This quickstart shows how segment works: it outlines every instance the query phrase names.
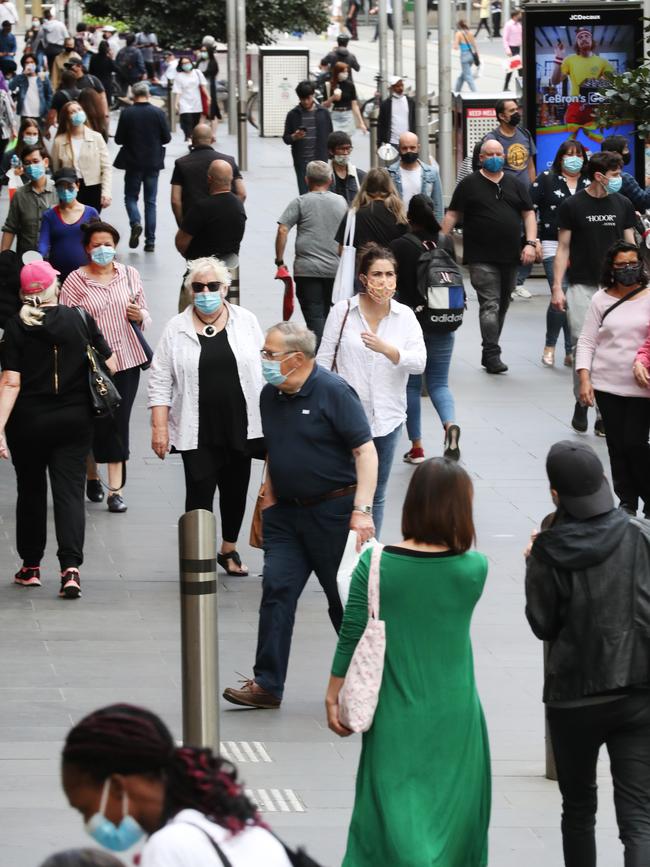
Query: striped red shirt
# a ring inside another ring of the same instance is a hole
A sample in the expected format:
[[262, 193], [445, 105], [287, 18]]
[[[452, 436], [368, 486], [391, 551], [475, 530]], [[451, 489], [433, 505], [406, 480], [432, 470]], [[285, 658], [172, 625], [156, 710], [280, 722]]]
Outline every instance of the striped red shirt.
[[81, 269], [70, 272], [61, 289], [59, 302], [67, 306], [79, 306], [85, 309], [96, 321], [108, 344], [116, 354], [118, 371], [138, 366], [146, 361], [146, 356], [126, 315], [126, 308], [134, 296], [135, 303], [141, 308], [143, 315], [142, 330], [151, 323], [140, 275], [133, 266], [128, 267], [114, 261], [114, 276], [108, 284], [99, 283]]

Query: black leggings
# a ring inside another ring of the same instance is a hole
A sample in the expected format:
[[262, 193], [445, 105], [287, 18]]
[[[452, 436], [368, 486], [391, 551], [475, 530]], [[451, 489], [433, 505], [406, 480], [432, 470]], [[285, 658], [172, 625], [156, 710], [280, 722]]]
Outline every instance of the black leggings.
[[236, 543], [238, 538], [245, 511], [251, 466], [251, 458], [233, 450], [218, 446], [199, 445], [198, 449], [181, 452], [184, 467], [186, 486], [185, 512], [202, 508], [212, 512], [215, 489], [219, 488], [219, 503], [223, 541]]
[[626, 397], [596, 390], [594, 395], [604, 423], [614, 489], [623, 506], [636, 512], [639, 498], [643, 501], [645, 513], [650, 513], [650, 446], [648, 442], [650, 427], [650, 398], [640, 397]]
[[180, 125], [186, 140], [191, 139], [194, 127], [200, 122], [201, 113], [182, 113], [179, 115]]

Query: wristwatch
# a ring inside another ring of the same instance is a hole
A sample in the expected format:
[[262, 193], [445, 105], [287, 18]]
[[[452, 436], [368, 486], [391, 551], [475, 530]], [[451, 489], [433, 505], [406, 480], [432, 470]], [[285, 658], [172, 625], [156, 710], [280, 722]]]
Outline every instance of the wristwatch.
[[280, 259], [276, 258], [275, 261], [275, 265], [279, 267], [283, 265], [284, 263], [283, 259]]
[[526, 240], [525, 245], [530, 245], [528, 246], [536, 247], [538, 242], [535, 238], [534, 240]]
[[354, 504], [352, 512], [353, 511], [359, 512], [371, 517], [372, 517], [373, 509], [372, 505], [360, 505]]

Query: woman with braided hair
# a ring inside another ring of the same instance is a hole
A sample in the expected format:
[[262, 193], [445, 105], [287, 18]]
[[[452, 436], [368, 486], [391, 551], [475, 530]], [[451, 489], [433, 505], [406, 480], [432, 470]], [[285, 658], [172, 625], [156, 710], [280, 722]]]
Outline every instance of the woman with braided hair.
[[69, 732], [62, 753], [62, 784], [70, 804], [83, 815], [87, 832], [97, 843], [113, 851], [125, 851], [149, 834], [140, 859], [140, 867], [219, 867], [228, 863], [234, 867], [289, 867], [293, 864], [316, 865], [302, 853], [293, 854], [268, 830], [238, 781], [236, 768], [207, 748], [177, 747], [170, 732], [160, 718], [145, 709], [125, 704], [116, 704], [96, 711], [84, 718]]

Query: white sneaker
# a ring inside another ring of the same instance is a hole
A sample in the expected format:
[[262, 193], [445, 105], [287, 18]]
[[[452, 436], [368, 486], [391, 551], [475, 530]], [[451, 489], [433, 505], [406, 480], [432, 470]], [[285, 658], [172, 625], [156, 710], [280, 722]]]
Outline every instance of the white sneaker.
[[511, 298], [513, 299], [517, 298], [528, 299], [532, 298], [532, 294], [523, 286], [517, 286], [513, 292], [512, 291]]

